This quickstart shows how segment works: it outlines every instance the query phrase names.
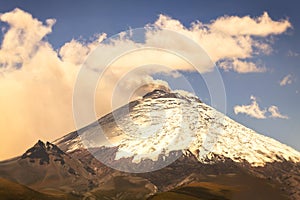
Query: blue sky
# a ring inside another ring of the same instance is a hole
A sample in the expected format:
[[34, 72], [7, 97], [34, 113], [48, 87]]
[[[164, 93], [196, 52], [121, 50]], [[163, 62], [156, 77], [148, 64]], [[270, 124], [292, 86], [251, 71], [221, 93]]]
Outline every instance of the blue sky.
[[[206, 24], [222, 16], [242, 16], [249, 15], [254, 18], [260, 16], [266, 11], [273, 21], [288, 19], [294, 28], [287, 29], [284, 33], [268, 37], [272, 42], [271, 46], [273, 50], [270, 55], [260, 54], [255, 56], [254, 60], [266, 68], [267, 72], [259, 73], [238, 73], [232, 70], [228, 71], [220, 69], [226, 90], [227, 100], [227, 115], [239, 122], [259, 132], [272, 137], [295, 148], [300, 151], [300, 108], [299, 104], [300, 100], [300, 34], [299, 1], [250, 1], [241, 3], [240, 1], [207, 1], [191, 0], [157, 1], [136, 0], [118, 1], [114, 0], [106, 1], [99, 0], [83, 1], [66, 0], [62, 1], [55, 0], [47, 1], [30, 0], [26, 1], [6, 1], [0, 0], [0, 13], [9, 12], [16, 8], [20, 8], [44, 23], [46, 19], [53, 18], [57, 20], [52, 29], [52, 33], [46, 35], [46, 39], [55, 49], [59, 49], [67, 42], [73, 39], [80, 40], [90, 40], [95, 34], [106, 33], [108, 37], [130, 28], [139, 28], [156, 21], [160, 13], [180, 21], [184, 26], [189, 27], [191, 22], [200, 21]], [[242, 113], [234, 114], [234, 107], [238, 105], [251, 105], [250, 96], [254, 96], [261, 109], [267, 109], [273, 105], [277, 106], [281, 114], [289, 119], [277, 118], [269, 118], [270, 113], [266, 114], [266, 119], [258, 119]], [[193, 84], [202, 84], [195, 74], [185, 73]], [[280, 87], [280, 82], [286, 75], [291, 75], [291, 83]], [[7, 27], [6, 23], [0, 21], [0, 27]], [[198, 96], [206, 101], [203, 95], [196, 91]], [[3, 39], [3, 32], [0, 39]]]

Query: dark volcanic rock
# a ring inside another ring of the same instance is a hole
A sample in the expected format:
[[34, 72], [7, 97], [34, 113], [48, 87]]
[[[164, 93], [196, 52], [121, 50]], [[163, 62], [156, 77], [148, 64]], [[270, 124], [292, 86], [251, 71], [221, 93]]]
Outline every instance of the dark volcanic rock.
[[63, 163], [62, 157], [65, 153], [61, 150], [55, 145], [48, 142], [46, 144], [39, 140], [35, 145], [24, 153], [21, 157], [23, 159], [30, 158], [30, 162], [34, 162], [34, 160], [39, 160], [39, 163], [42, 165], [47, 163], [48, 165], [49, 163], [49, 159], [50, 161], [49, 154], [62, 159], [55, 159], [60, 162]]

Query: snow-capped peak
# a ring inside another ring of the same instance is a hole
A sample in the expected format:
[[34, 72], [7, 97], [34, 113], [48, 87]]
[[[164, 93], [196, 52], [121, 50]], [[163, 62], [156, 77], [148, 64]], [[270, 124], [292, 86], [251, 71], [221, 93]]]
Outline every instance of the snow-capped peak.
[[[116, 111], [118, 115], [111, 113], [101, 118], [99, 121], [100, 126], [92, 125], [80, 132], [80, 136], [66, 142], [73, 145], [68, 145], [68, 151], [72, 151], [83, 146], [79, 144], [81, 140], [86, 148], [117, 147], [117, 151], [114, 158], [116, 160], [123, 158], [132, 158], [132, 162], [139, 163], [143, 160], [148, 159], [153, 161], [157, 161], [161, 155], [166, 156], [175, 151], [184, 151], [189, 150], [200, 162], [204, 162], [214, 154], [229, 158], [236, 162], [247, 161], [253, 166], [264, 166], [267, 162], [284, 161], [300, 162], [300, 153], [292, 148], [285, 145], [275, 140], [257, 133], [254, 131], [238, 123], [207, 105], [203, 103], [194, 95], [190, 93], [180, 91], [172, 92], [168, 92], [161, 90], [154, 90], [133, 103], [129, 104], [129, 112], [118, 112], [121, 108]], [[98, 132], [104, 133], [105, 137], [98, 137]]]

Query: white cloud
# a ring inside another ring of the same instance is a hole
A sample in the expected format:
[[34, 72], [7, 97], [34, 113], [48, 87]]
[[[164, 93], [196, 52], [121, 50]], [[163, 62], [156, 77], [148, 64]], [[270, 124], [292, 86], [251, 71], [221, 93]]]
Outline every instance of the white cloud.
[[292, 27], [290, 23], [287, 19], [278, 21], [273, 21], [269, 16], [267, 12], [264, 12], [262, 16], [256, 18], [252, 18], [249, 16], [240, 17], [236, 16], [228, 16], [222, 17], [214, 21], [210, 26], [211, 30], [217, 31], [230, 35], [234, 36], [239, 35], [251, 35], [256, 36], [263, 37], [267, 36], [271, 34], [280, 34], [286, 30], [288, 28]]
[[279, 111], [279, 110], [277, 106], [271, 106], [268, 108], [268, 112], [269, 111], [271, 115], [269, 116], [272, 118], [277, 118], [288, 119], [288, 116], [284, 115], [282, 115]]
[[[267, 117], [270, 118], [275, 118], [288, 119], [288, 116], [287, 116], [280, 114], [278, 107], [273, 105], [268, 108], [267, 110], [265, 109], [261, 109], [258, 103], [257, 102], [256, 97], [252, 96], [250, 98], [252, 101], [250, 105], [236, 105], [234, 108], [234, 113], [237, 114], [242, 113], [258, 119], [266, 119]], [[268, 116], [266, 116], [267, 112], [267, 111], [271, 114]]]
[[244, 61], [237, 59], [236, 59], [228, 60], [228, 59], [224, 61], [220, 61], [218, 65], [223, 69], [226, 71], [233, 70], [239, 73], [252, 73], [265, 72], [266, 70], [266, 68], [264, 67], [257, 67], [256, 63]]
[[[164, 15], [160, 15], [158, 20], [154, 24], [160, 28], [164, 28], [176, 31], [191, 38], [201, 46], [209, 55], [213, 62], [221, 63], [221, 67], [227, 70], [233, 70], [239, 73], [260, 72], [266, 71], [265, 68], [257, 67], [255, 63], [250, 61], [243, 61], [243, 59], [253, 59], [254, 56], [259, 53], [270, 54], [272, 51], [270, 44], [266, 38], [267, 36], [281, 34], [291, 27], [289, 20], [283, 20], [275, 21], [270, 18], [266, 12], [263, 15], [257, 18], [252, 18], [248, 16], [243, 17], [233, 16], [226, 16], [218, 18], [210, 23], [206, 24], [199, 21], [192, 23], [190, 27], [186, 27], [179, 21]], [[167, 40], [176, 43], [172, 38], [167, 38], [163, 37], [161, 41]]]
[[1, 69], [8, 70], [13, 70], [14, 68], [18, 68], [25, 63], [30, 62], [30, 60], [39, 50], [39, 48], [47, 44], [42, 40], [46, 35], [52, 32], [52, 27], [56, 21], [53, 19], [47, 19], [46, 24], [42, 24], [41, 22], [36, 19], [32, 18], [30, 14], [18, 9], [13, 10], [13, 11], [0, 15], [0, 21], [4, 22], [10, 25], [9, 29], [5, 32], [5, 36], [3, 39], [1, 47], [0, 56]]
[[250, 105], [240, 105], [242, 106], [236, 105], [234, 108], [234, 113], [237, 114], [242, 113], [258, 119], [264, 119], [267, 117], [265, 116], [266, 110], [261, 109], [258, 104], [255, 97], [253, 96], [250, 97], [250, 98], [252, 101]]
[[291, 50], [289, 50], [287, 54], [288, 57], [298, 57], [300, 54]]
[[60, 49], [59, 52], [60, 57], [61, 55], [62, 60], [76, 65], [79, 65], [83, 63], [85, 58], [87, 57], [89, 53], [93, 50], [106, 38], [106, 34], [104, 33], [97, 36], [96, 37], [93, 42], [86, 44], [84, 44], [74, 39], [73, 39], [69, 42], [65, 43]]
[[292, 80], [292, 76], [293, 75], [289, 74], [287, 75], [281, 80], [279, 84], [281, 85], [279, 86], [284, 86], [292, 83], [293, 79]]

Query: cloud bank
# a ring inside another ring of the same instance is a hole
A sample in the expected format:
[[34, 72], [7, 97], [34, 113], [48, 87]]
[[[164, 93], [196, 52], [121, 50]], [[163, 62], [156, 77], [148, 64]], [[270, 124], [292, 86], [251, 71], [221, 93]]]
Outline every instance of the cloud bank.
[[[107, 37], [105, 33], [97, 34], [92, 42], [82, 42], [75, 39], [71, 40], [58, 49], [54, 49], [51, 44], [47, 41], [46, 36], [51, 33], [56, 20], [48, 19], [43, 22], [35, 18], [31, 14], [19, 9], [15, 9], [10, 12], [0, 14], [0, 21], [5, 23], [9, 26], [2, 27], [3, 35], [0, 51], [0, 89], [1, 93], [0, 104], [0, 130], [1, 134], [0, 143], [0, 160], [20, 154], [39, 139], [52, 140], [65, 134], [75, 129], [72, 116], [72, 93], [77, 74], [81, 65], [89, 54]], [[202, 47], [213, 61], [225, 70], [235, 71], [239, 73], [262, 72], [267, 71], [264, 67], [255, 65], [255, 54], [268, 54], [272, 51], [271, 44], [268, 40], [268, 36], [284, 33], [291, 25], [289, 21], [285, 19], [275, 21], [270, 18], [266, 12], [258, 18], [231, 16], [224, 16], [205, 24], [199, 21], [193, 22], [189, 27], [185, 27], [180, 21], [161, 14], [154, 23], [145, 25], [147, 27], [154, 27], [158, 29], [167, 29], [178, 32], [191, 39]], [[164, 65], [171, 66], [176, 70], [194, 71], [194, 67], [175, 56], [158, 52], [154, 53], [138, 52], [115, 62], [113, 68], [108, 72], [105, 86], [98, 95], [110, 94], [112, 88], [108, 86], [119, 79], [137, 66], [152, 60], [159, 55]], [[154, 44], [160, 44], [162, 48], [172, 47], [180, 50], [184, 54], [192, 53], [184, 43], [166, 35], [163, 31], [148, 31], [145, 43], [149, 45]], [[149, 84], [154, 84], [150, 87], [145, 87], [144, 91], [149, 90], [158, 83], [160, 85], [168, 85], [166, 83], [155, 80], [151, 77], [151, 73], [162, 72], [171, 72], [161, 68], [150, 72], [146, 69], [131, 75], [130, 81], [123, 85], [125, 93], [138, 86]], [[106, 45], [102, 48], [112, 49], [116, 46], [125, 49], [129, 46], [139, 46], [139, 44], [121, 37], [116, 40], [114, 45]], [[202, 74], [210, 71], [213, 67], [199, 63]], [[111, 99], [103, 99], [106, 105], [110, 105]], [[256, 115], [260, 116], [264, 115], [258, 109]], [[110, 111], [108, 107], [103, 113]]]
[[265, 67], [258, 66], [251, 59], [257, 54], [270, 54], [272, 51], [271, 43], [266, 39], [271, 35], [276, 35], [284, 33], [287, 29], [292, 27], [290, 23], [287, 19], [284, 19], [277, 21], [272, 20], [266, 12], [261, 16], [256, 18], [252, 18], [249, 16], [242, 17], [234, 16], [226, 16], [218, 18], [210, 23], [206, 24], [199, 21], [193, 22], [190, 27], [186, 27], [179, 21], [164, 15], [160, 15], [158, 19], [154, 24], [160, 28], [164, 28], [176, 31], [192, 39], [200, 45], [208, 54], [214, 63], [215, 62], [221, 68], [225, 70], [232, 70], [239, 73], [262, 72], [266, 71]]

